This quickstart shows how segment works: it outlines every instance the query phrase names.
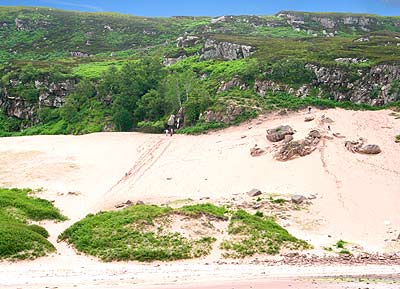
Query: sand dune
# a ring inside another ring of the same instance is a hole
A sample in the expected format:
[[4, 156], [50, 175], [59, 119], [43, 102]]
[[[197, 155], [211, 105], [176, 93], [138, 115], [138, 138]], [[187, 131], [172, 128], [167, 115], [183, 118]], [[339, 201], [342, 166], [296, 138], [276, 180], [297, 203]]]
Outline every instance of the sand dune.
[[[205, 197], [217, 203], [235, 196], [242, 196], [253, 187], [268, 193], [287, 195], [297, 194], [317, 196], [309, 210], [295, 213], [287, 228], [292, 234], [311, 242], [317, 249], [341, 239], [354, 243], [367, 251], [391, 252], [400, 250], [400, 241], [395, 240], [400, 233], [400, 145], [394, 142], [394, 136], [400, 133], [400, 121], [389, 115], [391, 111], [361, 112], [338, 110], [313, 111], [317, 121], [304, 123], [306, 113], [302, 111], [286, 115], [270, 114], [240, 126], [199, 136], [186, 136], [176, 135], [171, 138], [163, 135], [146, 135], [135, 133], [104, 133], [81, 136], [38, 136], [0, 139], [0, 187], [17, 187], [44, 188], [38, 195], [53, 201], [71, 220], [60, 224], [46, 224], [51, 234], [51, 240], [55, 243], [57, 235], [72, 223], [91, 213], [103, 210], [114, 209], [115, 205], [128, 200], [160, 204], [182, 199], [200, 200]], [[325, 139], [312, 155], [287, 162], [277, 162], [270, 153], [256, 158], [250, 157], [249, 150], [255, 144], [268, 150], [272, 145], [265, 137], [267, 129], [282, 124], [290, 125], [296, 130], [295, 139], [302, 138], [313, 128], [325, 130], [327, 135], [339, 133], [346, 138]], [[60, 255], [43, 258], [27, 264], [0, 264], [0, 273], [48, 263], [59, 271], [63, 268], [80, 268], [82, 264], [98, 264], [94, 259], [78, 255], [64, 244], [57, 244]], [[371, 156], [349, 153], [344, 146], [345, 140], [355, 140], [363, 136], [370, 143], [378, 144], [382, 149], [382, 154]], [[328, 116], [335, 121], [328, 132], [326, 125], [318, 123], [322, 115]], [[32, 272], [32, 278], [45, 272], [39, 270]], [[85, 271], [77, 269], [77, 276]], [[24, 274], [31, 274], [29, 268]], [[194, 261], [203, 263], [208, 260]], [[0, 283], [5, 282], [2, 276]]]

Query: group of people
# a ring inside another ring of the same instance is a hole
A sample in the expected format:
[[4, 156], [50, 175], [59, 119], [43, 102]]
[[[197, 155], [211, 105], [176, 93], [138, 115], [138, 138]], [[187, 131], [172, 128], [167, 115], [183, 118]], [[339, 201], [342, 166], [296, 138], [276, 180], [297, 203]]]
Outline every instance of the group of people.
[[172, 136], [174, 134], [175, 130], [181, 128], [183, 124], [183, 119], [182, 108], [178, 113], [177, 115], [173, 114], [170, 116], [168, 120], [165, 128], [165, 132], [168, 137], [168, 135]]

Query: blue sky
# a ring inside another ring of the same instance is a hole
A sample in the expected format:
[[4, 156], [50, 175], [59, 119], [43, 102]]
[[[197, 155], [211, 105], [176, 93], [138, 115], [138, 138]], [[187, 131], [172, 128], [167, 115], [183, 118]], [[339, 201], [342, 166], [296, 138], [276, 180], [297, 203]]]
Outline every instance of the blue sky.
[[113, 0], [109, 1], [105, 0], [92, 1], [86, 0], [0, 0], [0, 6], [44, 6], [72, 10], [91, 11], [108, 11], [145, 16], [204, 15], [214, 16], [231, 14], [236, 15], [245, 14], [270, 15], [282, 10], [316, 11], [369, 13], [385, 15], [396, 15], [400, 16], [400, 0], [243, 0], [139, 0]]

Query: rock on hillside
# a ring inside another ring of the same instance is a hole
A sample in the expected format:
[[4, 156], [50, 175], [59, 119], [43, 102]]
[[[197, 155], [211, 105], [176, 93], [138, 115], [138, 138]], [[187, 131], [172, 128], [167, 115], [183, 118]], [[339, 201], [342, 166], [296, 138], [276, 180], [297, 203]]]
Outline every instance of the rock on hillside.
[[206, 60], [213, 59], [234, 60], [239, 59], [246, 58], [250, 56], [255, 52], [255, 48], [251, 46], [238, 44], [227, 42], [220, 42], [211, 39], [207, 39], [205, 43], [204, 49], [203, 53], [202, 58]]
[[339, 31], [357, 31], [368, 32], [378, 30], [384, 30], [385, 26], [388, 22], [395, 27], [400, 27], [400, 19], [390, 18], [390, 20], [374, 15], [339, 13], [312, 13], [288, 11], [282, 11], [277, 14], [277, 16], [286, 20], [289, 25], [296, 29], [315, 30], [319, 31], [324, 30], [335, 34]]

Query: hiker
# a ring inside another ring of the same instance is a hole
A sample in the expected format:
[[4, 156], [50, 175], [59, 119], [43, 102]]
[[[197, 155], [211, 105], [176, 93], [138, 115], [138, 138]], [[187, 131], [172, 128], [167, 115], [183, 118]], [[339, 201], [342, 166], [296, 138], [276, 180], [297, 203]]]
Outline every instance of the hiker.
[[175, 122], [175, 118], [176, 118], [174, 114], [172, 114], [169, 118], [167, 124], [167, 129], [170, 135], [171, 136], [172, 136], [174, 132]]
[[311, 113], [312, 108], [310, 107], [308, 107], [308, 114], [312, 114]]

